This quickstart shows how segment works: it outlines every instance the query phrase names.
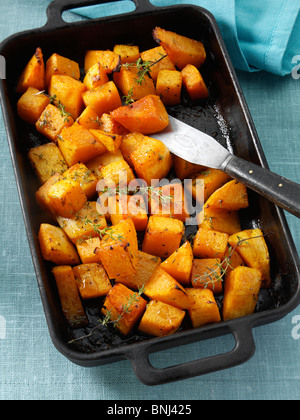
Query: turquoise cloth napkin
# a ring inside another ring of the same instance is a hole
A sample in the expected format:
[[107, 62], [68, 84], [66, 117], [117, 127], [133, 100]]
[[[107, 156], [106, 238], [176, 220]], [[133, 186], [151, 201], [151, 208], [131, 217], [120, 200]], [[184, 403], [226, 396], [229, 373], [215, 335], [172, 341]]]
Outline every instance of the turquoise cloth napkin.
[[[246, 71], [264, 70], [282, 76], [291, 73], [293, 67], [292, 58], [300, 53], [300, 2], [295, 0], [188, 0], [152, 0], [151, 3], [156, 6], [168, 6], [178, 4], [191, 4], [203, 7], [210, 11], [216, 18], [234, 66], [239, 69]], [[132, 11], [135, 7], [132, 1], [118, 1], [114, 3], [74, 9], [75, 13], [91, 18], [102, 17]]]

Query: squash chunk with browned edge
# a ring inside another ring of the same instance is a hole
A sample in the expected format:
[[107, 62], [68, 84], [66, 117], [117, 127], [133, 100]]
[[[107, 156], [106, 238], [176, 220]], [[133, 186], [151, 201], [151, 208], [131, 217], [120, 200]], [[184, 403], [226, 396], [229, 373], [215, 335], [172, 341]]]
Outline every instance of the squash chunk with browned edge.
[[45, 260], [50, 261], [58, 265], [75, 265], [80, 264], [80, 260], [74, 246], [65, 233], [60, 227], [54, 226], [46, 223], [42, 223], [40, 227], [38, 237], [43, 257]]
[[240, 231], [241, 230], [241, 226], [239, 214], [237, 211], [228, 211], [223, 209], [208, 207], [204, 207], [206, 208], [197, 215], [197, 222], [199, 226], [204, 229], [214, 230], [225, 233], [231, 235]]
[[252, 314], [255, 310], [262, 282], [262, 275], [259, 270], [252, 268], [240, 266], [231, 271], [226, 279], [223, 304], [223, 320], [228, 320], [237, 318]]
[[148, 95], [131, 104], [119, 107], [113, 110], [111, 113], [112, 118], [114, 119], [126, 128], [131, 132], [138, 132], [147, 135], [162, 131], [169, 125], [169, 118], [166, 109], [158, 95]]
[[168, 148], [159, 140], [145, 136], [144, 138], [131, 153], [130, 158], [137, 176], [142, 179], [145, 180], [148, 185], [157, 185], [161, 179], [165, 178], [169, 173], [172, 167], [172, 156]]
[[115, 154], [113, 153], [107, 152], [87, 162], [86, 163], [87, 168], [92, 171], [96, 178], [99, 180], [103, 178], [102, 169], [103, 168], [111, 163], [118, 161], [123, 161], [124, 159], [122, 154], [120, 150], [118, 150]]
[[[123, 186], [128, 184], [135, 179], [135, 175], [134, 175], [133, 171], [124, 159], [120, 160], [116, 160], [105, 166], [101, 169], [103, 180], [105, 181], [106, 185], [112, 188], [116, 188], [118, 186]], [[99, 184], [98, 189], [101, 193]]]
[[160, 265], [163, 269], [185, 287], [190, 285], [191, 280], [191, 276], [193, 264], [193, 251], [190, 242], [187, 241]]
[[46, 74], [45, 78], [46, 84], [46, 88], [48, 87], [50, 82], [51, 78], [54, 74], [67, 75], [77, 80], [81, 79], [80, 78], [80, 69], [78, 63], [66, 57], [64, 57], [56, 53], [55, 53], [46, 61]]
[[[197, 188], [204, 188], [204, 202], [206, 202], [211, 195], [218, 189], [221, 187], [231, 179], [229, 175], [222, 171], [215, 169], [206, 168], [199, 173], [194, 175], [192, 183], [192, 195], [195, 200], [197, 197]], [[202, 180], [204, 185], [202, 187]]]
[[88, 320], [81, 302], [76, 282], [73, 271], [71, 266], [61, 266], [57, 267], [54, 267], [52, 271], [55, 278], [60, 298], [63, 313], [71, 328], [79, 328], [84, 327], [88, 325]]
[[193, 248], [193, 252], [195, 257], [200, 258], [223, 258], [227, 249], [227, 245], [229, 236], [228, 234], [216, 231], [199, 228], [194, 239]]
[[73, 267], [73, 271], [78, 287], [82, 299], [89, 299], [101, 297], [106, 295], [112, 288], [110, 281], [102, 264], [93, 263], [91, 264], [83, 264]]
[[138, 328], [143, 333], [154, 336], [159, 337], [170, 335], [175, 333], [180, 327], [184, 318], [186, 313], [182, 310], [166, 303], [155, 300], [151, 300], [148, 304], [145, 312], [142, 318]]
[[195, 66], [188, 64], [181, 72], [183, 85], [185, 88], [191, 100], [205, 99], [209, 97], [209, 92], [207, 87], [199, 70]]
[[184, 226], [183, 222], [178, 219], [167, 218], [158, 216], [150, 216], [148, 222], [147, 228], [144, 237], [142, 245], [142, 251], [159, 257], [163, 259], [167, 258], [177, 250], [180, 246], [181, 241], [184, 233]]
[[270, 257], [268, 247], [265, 240], [263, 232], [259, 228], [253, 229], [244, 230], [233, 235], [229, 236], [229, 243], [235, 250], [240, 256], [248, 267], [255, 268], [261, 271], [262, 275], [263, 286], [267, 288], [271, 285], [270, 266]]
[[133, 168], [133, 163], [131, 159], [131, 155], [133, 152], [137, 147], [146, 137], [141, 133], [127, 133], [127, 134], [123, 136], [123, 139], [121, 145], [120, 144], [120, 149], [124, 158], [129, 165]]
[[85, 163], [98, 156], [103, 155], [106, 151], [105, 146], [101, 143], [91, 134], [89, 130], [77, 123], [76, 123], [69, 127], [64, 128], [58, 138], [58, 145], [69, 167], [80, 162]]
[[104, 131], [96, 129], [91, 129], [90, 131], [98, 140], [100, 142], [104, 145], [107, 151], [113, 153], [117, 153], [122, 141], [122, 135], [110, 133], [108, 133]]
[[84, 264], [97, 263], [101, 263], [101, 261], [100, 256], [98, 252], [100, 248], [100, 244], [101, 242], [99, 237], [92, 237], [85, 239], [86, 238], [79, 239], [76, 244], [77, 251], [82, 263]]
[[90, 50], [86, 52], [84, 66], [85, 73], [94, 65], [99, 62], [104, 69], [107, 74], [117, 71], [121, 63], [120, 56], [113, 51], [109, 50]]
[[47, 180], [51, 178], [54, 173], [58, 173], [63, 174], [68, 168], [68, 167], [58, 147], [54, 143], [50, 142], [30, 149], [28, 155], [31, 163], [41, 183], [44, 184]]
[[111, 221], [113, 225], [117, 224], [120, 221], [131, 217], [137, 231], [145, 231], [148, 221], [148, 215], [147, 211], [144, 196], [136, 194], [131, 196], [127, 195], [116, 195], [108, 198], [108, 210], [110, 215]]
[[124, 65], [126, 66], [122, 66], [119, 72], [114, 72], [113, 79], [117, 87], [128, 100], [137, 100], [142, 98], [147, 95], [155, 95], [155, 86], [153, 80], [146, 74], [141, 80], [139, 74], [140, 70], [136, 67], [132, 66], [128, 66]]
[[79, 183], [84, 193], [88, 199], [93, 198], [96, 194], [96, 189], [98, 180], [95, 176], [90, 169], [87, 168], [85, 164], [81, 163], [77, 163], [69, 168], [63, 173], [63, 177], [67, 179], [73, 180]]
[[122, 105], [121, 98], [117, 88], [113, 81], [109, 81], [109, 82], [103, 85], [97, 87], [91, 90], [88, 90], [82, 94], [83, 101], [85, 106], [91, 106], [100, 118], [104, 113], [109, 113]]
[[170, 31], [165, 30], [157, 26], [153, 31], [154, 40], [162, 46], [163, 46], [169, 57], [176, 67], [177, 66], [181, 71], [187, 64], [191, 64], [198, 68], [203, 64], [206, 59], [206, 52], [203, 43], [199, 41], [186, 37]]
[[109, 82], [109, 80], [108, 76], [106, 72], [99, 62], [98, 62], [91, 67], [86, 74], [83, 80], [83, 82], [86, 86], [88, 90], [90, 90], [96, 88], [105, 84]]
[[113, 52], [119, 56], [121, 61], [121, 64], [130, 63], [135, 63], [140, 57], [140, 55], [139, 46], [135, 45], [130, 45], [116, 44], [114, 47]]
[[144, 294], [151, 299], [158, 300], [176, 307], [183, 310], [188, 309], [193, 305], [194, 301], [186, 292], [184, 287], [164, 270], [159, 266], [154, 272], [151, 277], [146, 284], [144, 291]]
[[44, 110], [50, 102], [50, 99], [46, 95], [42, 94], [39, 90], [35, 88], [29, 87], [26, 91], [20, 98], [17, 103], [17, 110], [19, 117], [28, 123], [34, 125]]
[[192, 272], [191, 284], [193, 288], [198, 288], [207, 289], [211, 290], [214, 294], [218, 294], [223, 291], [222, 280], [223, 272], [222, 267], [222, 263], [221, 259], [215, 258], [205, 258], [201, 259], [194, 259], [193, 265]]
[[111, 289], [106, 298], [101, 311], [103, 315], [107, 316], [110, 322], [112, 322], [122, 335], [127, 336], [140, 319], [146, 309], [147, 301], [140, 296], [140, 294], [131, 290], [122, 284], [118, 283]]
[[57, 221], [59, 225], [64, 231], [72, 242], [76, 245], [79, 240], [83, 241], [90, 238], [96, 237], [100, 237], [102, 230], [106, 228], [107, 224], [106, 220], [104, 216], [98, 212], [98, 207], [97, 202], [87, 201], [81, 209], [75, 214], [68, 218], [62, 217], [61, 216], [57, 217]]
[[161, 262], [160, 258], [143, 252], [138, 250], [138, 262], [136, 270], [133, 274], [126, 276], [120, 275], [117, 279], [116, 277], [116, 282], [121, 283], [130, 288], [136, 290], [142, 289], [145, 285]]
[[200, 327], [200, 326], [212, 323], [217, 323], [221, 321], [221, 317], [219, 309], [214, 296], [211, 290], [207, 289], [201, 289], [187, 288], [186, 290], [189, 295], [192, 296], [195, 302], [194, 304], [188, 311], [192, 324], [194, 328]]
[[74, 120], [75, 120], [79, 117], [84, 107], [82, 96], [83, 92], [85, 92], [87, 88], [82, 82], [71, 77], [67, 75], [52, 75], [49, 87], [49, 95], [56, 98], [64, 106], [64, 110], [71, 115]]
[[246, 186], [240, 182], [233, 179], [215, 191], [209, 198], [205, 204], [205, 208], [211, 207], [231, 211], [236, 211], [245, 208], [249, 206], [247, 190]]
[[39, 206], [47, 213], [56, 220], [57, 215], [55, 210], [52, 206], [52, 202], [50, 198], [48, 196], [49, 189], [57, 182], [62, 179], [62, 174], [58, 173], [55, 173], [37, 190], [35, 196], [36, 196], [36, 200]]
[[57, 137], [65, 127], [68, 127], [74, 124], [74, 121], [70, 114], [65, 113], [62, 109], [60, 109], [53, 104], [49, 104], [42, 113], [39, 118], [36, 122], [35, 126], [38, 132], [45, 136], [49, 141], [57, 142]]
[[45, 67], [43, 55], [41, 48], [38, 47], [35, 52], [35, 53], [30, 60], [23, 71], [19, 79], [16, 90], [17, 90], [17, 93], [22, 93], [26, 92], [29, 87], [35, 88], [40, 91], [45, 90]]
[[115, 279], [120, 276], [124, 276], [133, 274], [137, 268], [138, 260], [138, 243], [136, 230], [132, 220], [131, 219], [127, 219], [121, 221], [117, 224], [109, 228], [106, 233], [102, 238], [100, 247], [98, 251], [101, 261], [107, 272], [110, 279]]
[[156, 82], [158, 77], [159, 72], [162, 70], [176, 70], [175, 66], [171, 60], [168, 56], [165, 50], [162, 46], [159, 46], [145, 51], [141, 53], [142, 60], [150, 65], [149, 70], [151, 78]]
[[156, 93], [161, 99], [165, 106], [174, 106], [180, 103], [181, 99], [182, 81], [182, 77], [180, 72], [175, 70], [161, 70], [158, 74], [157, 78], [156, 87]]

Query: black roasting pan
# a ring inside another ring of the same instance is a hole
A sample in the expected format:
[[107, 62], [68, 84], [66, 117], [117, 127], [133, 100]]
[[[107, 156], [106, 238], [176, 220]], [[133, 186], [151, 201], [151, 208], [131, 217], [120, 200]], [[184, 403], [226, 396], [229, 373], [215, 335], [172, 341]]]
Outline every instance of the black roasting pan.
[[[210, 97], [208, 101], [191, 104], [185, 99], [181, 105], [167, 110], [173, 115], [185, 122], [212, 135], [237, 155], [264, 167], [268, 166], [246, 103], [214, 17], [203, 8], [187, 5], [180, 5], [169, 7], [155, 7], [146, 0], [134, 0], [135, 11], [117, 16], [78, 22], [70, 24], [61, 19], [63, 11], [75, 7], [107, 2], [99, 0], [57, 0], [48, 5], [48, 23], [42, 28], [17, 34], [3, 41], [0, 46], [0, 54], [6, 58], [6, 80], [1, 81], [1, 100], [6, 130], [31, 252], [49, 331], [55, 347], [72, 362], [81, 366], [90, 367], [126, 359], [130, 361], [139, 380], [148, 385], [156, 385], [188, 378], [235, 366], [248, 360], [256, 352], [252, 328], [279, 320], [297, 307], [300, 301], [299, 274], [299, 259], [283, 211], [253, 192], [249, 190], [250, 208], [241, 212], [242, 228], [260, 227], [265, 232], [271, 255], [272, 277], [272, 288], [261, 291], [255, 314], [238, 319], [193, 329], [187, 323], [175, 335], [159, 338], [150, 338], [134, 332], [125, 339], [119, 336], [113, 328], [99, 328], [88, 338], [73, 342], [77, 338], [86, 335], [96, 326], [100, 315], [101, 301], [92, 301], [84, 304], [91, 324], [88, 328], [81, 330], [71, 330], [63, 317], [55, 283], [51, 273], [51, 265], [42, 259], [37, 239], [40, 222], [47, 222], [47, 218], [38, 207], [35, 201], [35, 192], [39, 186], [26, 154], [30, 148], [46, 142], [36, 131], [18, 118], [16, 111], [17, 96], [15, 92], [16, 82], [22, 70], [37, 47], [41, 47], [46, 59], [54, 52], [78, 61], [83, 68], [84, 51], [91, 49], [111, 49], [115, 44], [126, 43], [139, 44], [141, 51], [156, 46], [152, 38], [152, 30], [156, 25], [204, 42], [207, 52], [207, 60], [201, 69], [210, 91]], [[231, 334], [236, 342], [234, 348], [226, 353], [207, 357], [162, 369], [153, 367], [148, 359], [150, 353], [213, 338]], [[218, 303], [222, 305], [221, 297]]]

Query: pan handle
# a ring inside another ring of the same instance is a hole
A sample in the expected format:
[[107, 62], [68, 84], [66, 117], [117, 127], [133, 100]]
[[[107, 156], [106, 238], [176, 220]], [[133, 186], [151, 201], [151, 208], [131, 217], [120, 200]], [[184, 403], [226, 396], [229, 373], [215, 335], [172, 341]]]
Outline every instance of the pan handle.
[[[102, 4], [109, 3], [120, 2], [120, 0], [53, 0], [49, 5], [47, 9], [47, 14], [48, 20], [45, 26], [49, 29], [53, 28], [54, 29], [59, 27], [68, 25], [68, 23], [62, 19], [62, 13], [67, 10], [75, 8]], [[134, 13], [143, 13], [148, 11], [157, 9], [157, 7], [151, 4], [149, 0], [129, 0], [134, 3], [136, 7]]]
[[[144, 347], [139, 345], [138, 348], [134, 348], [127, 356], [131, 363], [136, 376], [143, 383], [150, 386], [159, 385], [195, 377], [233, 367], [243, 363], [250, 359], [255, 354], [255, 344], [252, 333], [252, 329], [250, 325], [245, 323], [245, 319], [238, 319], [234, 327], [230, 327], [230, 331], [235, 338], [236, 344], [234, 348], [229, 352], [173, 366], [160, 369], [153, 367], [149, 360], [149, 356], [152, 347], [157, 345], [151, 346], [151, 341], [146, 341]], [[203, 341], [203, 336], [199, 338]], [[159, 347], [154, 350], [158, 351]]]

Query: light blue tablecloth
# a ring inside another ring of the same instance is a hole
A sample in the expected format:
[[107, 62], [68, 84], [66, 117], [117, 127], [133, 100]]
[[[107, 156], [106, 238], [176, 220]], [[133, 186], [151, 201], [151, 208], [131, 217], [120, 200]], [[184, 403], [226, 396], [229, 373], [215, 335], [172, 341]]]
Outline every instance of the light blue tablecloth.
[[[148, 400], [239, 400], [245, 399], [294, 400], [300, 398], [300, 307], [281, 320], [254, 330], [254, 337], [257, 348], [254, 357], [248, 362], [238, 367], [177, 383], [148, 388], [137, 380], [128, 361], [124, 361], [95, 368], [83, 368], [72, 364], [55, 349], [50, 339], [38, 290], [21, 213], [2, 115], [0, 114], [1, 153], [0, 158], [0, 211], [2, 223], [2, 231], [0, 237], [0, 276], [1, 280], [0, 303], [0, 400], [22, 399], [33, 400], [123, 400], [143, 399]], [[271, 169], [284, 176], [300, 183], [300, 149], [299, 144], [300, 110], [300, 70], [294, 69], [294, 78], [290, 75], [283, 77], [264, 72], [237, 72], [241, 84]], [[0, 4], [0, 40], [19, 31], [42, 26], [46, 21], [45, 9], [50, 0], [11, 0]], [[189, 360], [227, 350], [232, 346], [232, 338], [227, 337], [174, 349], [152, 355], [151, 360], [155, 366], [166, 367], [171, 359], [173, 364], [178, 364]], [[288, 213], [287, 217], [298, 251], [300, 250], [300, 221]]]

